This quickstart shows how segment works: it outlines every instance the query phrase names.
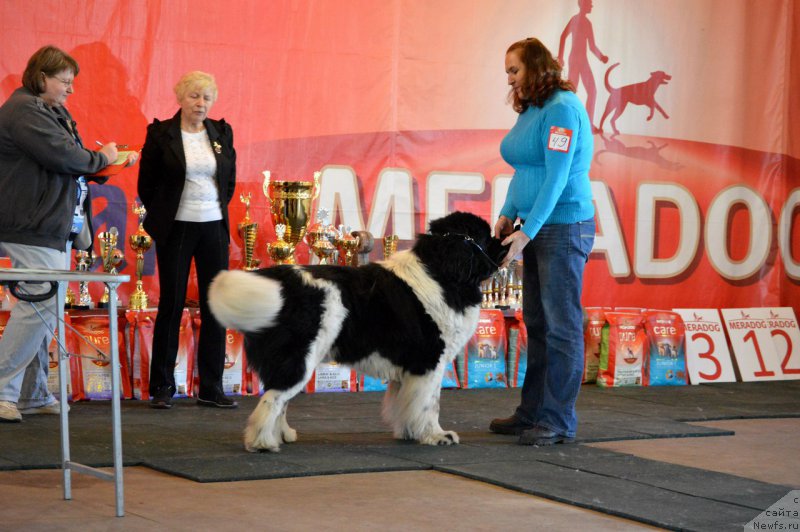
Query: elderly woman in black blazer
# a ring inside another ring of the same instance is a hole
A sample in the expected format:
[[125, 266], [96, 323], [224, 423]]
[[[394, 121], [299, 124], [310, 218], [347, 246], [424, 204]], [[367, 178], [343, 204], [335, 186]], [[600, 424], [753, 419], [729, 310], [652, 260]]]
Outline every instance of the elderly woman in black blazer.
[[229, 236], [228, 206], [235, 188], [236, 162], [232, 129], [225, 121], [209, 119], [208, 114], [219, 93], [212, 75], [196, 71], [185, 74], [174, 88], [180, 109], [171, 119], [150, 123], [142, 151], [137, 192], [148, 213], [143, 226], [155, 241], [160, 284], [160, 298], [154, 331], [149, 389], [152, 408], [170, 409], [175, 391], [174, 370], [177, 355], [180, 323], [184, 304], [191, 261], [195, 261], [200, 296], [201, 324], [198, 351], [199, 392], [197, 401], [200, 405], [234, 409], [238, 404], [226, 396], [221, 388], [225, 357], [225, 330], [208, 310], [207, 291], [210, 282], [219, 271], [228, 268]]

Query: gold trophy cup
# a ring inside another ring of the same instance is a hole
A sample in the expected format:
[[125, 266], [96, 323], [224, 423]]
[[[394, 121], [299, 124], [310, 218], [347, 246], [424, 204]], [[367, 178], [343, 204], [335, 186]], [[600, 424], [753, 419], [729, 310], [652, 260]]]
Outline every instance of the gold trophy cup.
[[275, 243], [267, 243], [267, 250], [274, 264], [293, 264], [293, 257], [294, 247], [284, 240], [284, 236], [286, 231], [286, 226], [283, 224], [276, 224], [275, 229], [277, 240]]
[[[76, 309], [87, 310], [94, 307], [94, 303], [91, 298], [88, 287], [88, 282], [84, 281], [79, 281], [79, 291], [77, 301], [71, 305], [71, 308]], [[89, 270], [94, 262], [94, 258], [90, 252], [86, 251], [76, 251], [76, 270], [84, 272]]]
[[357, 237], [352, 235], [349, 230], [342, 225], [340, 225], [337, 238], [335, 244], [339, 252], [339, 264], [347, 266], [358, 266], [358, 256], [357, 251], [360, 245], [360, 239]]
[[148, 299], [147, 295], [143, 289], [143, 283], [142, 279], [144, 263], [144, 254], [152, 245], [152, 237], [143, 229], [143, 222], [146, 214], [146, 210], [144, 206], [134, 202], [132, 209], [135, 214], [137, 214], [139, 222], [137, 231], [129, 237], [129, 241], [131, 249], [136, 252], [136, 287], [129, 300], [129, 308], [133, 310], [141, 310], [148, 307]]
[[313, 182], [301, 181], [272, 181], [270, 171], [264, 171], [263, 191], [269, 202], [272, 219], [277, 231], [277, 225], [281, 224], [285, 226], [284, 238], [279, 239], [290, 246], [291, 251], [285, 262], [294, 264], [294, 252], [297, 245], [304, 237], [308, 226], [311, 220], [311, 211], [312, 203], [319, 193], [320, 172], [315, 172]]
[[[100, 241], [100, 249], [103, 262], [103, 268], [104, 272], [112, 274], [117, 274], [116, 266], [121, 263], [123, 256], [122, 252], [116, 248], [118, 240], [118, 231], [116, 227], [112, 227], [106, 232], [101, 232], [97, 234]], [[101, 308], [107, 308], [110, 298], [110, 292], [106, 285], [103, 295], [97, 305]]]
[[246, 211], [245, 216], [237, 226], [239, 235], [242, 239], [244, 256], [241, 268], [247, 271], [252, 271], [257, 270], [261, 262], [260, 260], [254, 257], [257, 233], [259, 227], [258, 223], [252, 221], [249, 215], [249, 210], [251, 198], [251, 192], [246, 194], [240, 193], [240, 201], [246, 206]]
[[320, 209], [317, 213], [316, 218], [316, 222], [309, 227], [306, 233], [306, 241], [310, 246], [312, 251], [317, 257], [320, 264], [329, 264], [329, 259], [336, 250], [334, 243], [337, 236], [335, 228], [327, 223], [328, 214], [326, 209]]
[[386, 235], [383, 240], [383, 254], [384, 260], [388, 259], [392, 254], [396, 252], [399, 238], [398, 235]]

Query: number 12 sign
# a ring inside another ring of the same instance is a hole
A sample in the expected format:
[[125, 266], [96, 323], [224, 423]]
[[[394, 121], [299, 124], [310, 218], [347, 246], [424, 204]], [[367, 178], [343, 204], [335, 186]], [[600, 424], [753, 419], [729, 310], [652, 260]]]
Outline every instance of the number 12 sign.
[[743, 381], [800, 379], [800, 331], [792, 307], [772, 308], [721, 309], [741, 377]]

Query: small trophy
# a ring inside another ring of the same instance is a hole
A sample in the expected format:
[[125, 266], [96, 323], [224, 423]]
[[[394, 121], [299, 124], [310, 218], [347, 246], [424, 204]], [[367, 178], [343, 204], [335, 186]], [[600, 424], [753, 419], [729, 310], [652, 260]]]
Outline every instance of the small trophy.
[[358, 258], [357, 251], [359, 247], [359, 239], [350, 233], [349, 228], [345, 229], [344, 225], [340, 225], [335, 243], [336, 246], [339, 251], [339, 263], [348, 266], [357, 266], [357, 262]]
[[320, 172], [315, 172], [313, 182], [299, 181], [272, 181], [270, 171], [264, 171], [263, 193], [269, 201], [272, 220], [275, 225], [277, 235], [277, 224], [283, 224], [285, 239], [279, 239], [289, 245], [291, 250], [289, 256], [285, 259], [285, 263], [294, 263], [294, 249], [303, 238], [310, 221], [310, 213], [313, 200], [319, 195], [319, 188]]
[[[88, 287], [88, 282], [84, 281], [79, 281], [79, 291], [77, 301], [71, 305], [71, 308], [81, 310], [87, 310], [94, 307], [94, 303], [91, 298]], [[94, 262], [94, 257], [90, 251], [76, 251], [75, 255], [76, 259], [76, 270], [84, 272], [90, 269]]]
[[396, 252], [399, 238], [398, 235], [386, 235], [383, 240], [383, 252], [384, 260], [388, 259], [392, 254]]
[[[117, 274], [116, 266], [121, 263], [123, 256], [122, 252], [116, 248], [118, 240], [118, 228], [112, 227], [106, 232], [101, 232], [97, 234], [100, 241], [101, 256], [103, 261], [103, 268], [104, 272], [112, 274]], [[101, 308], [107, 308], [109, 303], [110, 295], [107, 285], [98, 305]]]
[[352, 231], [350, 234], [358, 239], [359, 244], [356, 250], [357, 255], [355, 265], [361, 265], [369, 263], [369, 255], [374, 247], [374, 239], [372, 233], [368, 231]]
[[146, 232], [143, 227], [144, 218], [146, 214], [146, 210], [144, 206], [134, 202], [132, 209], [134, 213], [138, 216], [139, 223], [137, 231], [129, 237], [130, 245], [131, 249], [136, 252], [136, 287], [129, 300], [129, 308], [133, 310], [141, 310], [148, 307], [148, 299], [147, 295], [143, 289], [143, 284], [142, 279], [144, 263], [144, 254], [152, 245], [152, 238]]
[[[71, 288], [68, 282], [65, 297], [65, 308], [67, 309], [74, 308], [77, 302], [77, 297], [74, 292]], [[3, 291], [2, 286], [0, 286], [0, 308], [2, 308], [2, 301]]]
[[275, 227], [275, 231], [277, 239], [276, 243], [267, 243], [267, 250], [274, 264], [293, 264], [293, 257], [294, 247], [285, 241], [284, 238], [286, 231], [286, 226], [283, 224], [277, 224]]
[[336, 250], [334, 245], [337, 235], [335, 228], [327, 223], [328, 214], [326, 209], [320, 209], [317, 213], [316, 222], [308, 228], [305, 238], [312, 251], [317, 257], [320, 264], [329, 264], [329, 259]]
[[246, 194], [240, 193], [240, 201], [246, 206], [246, 211], [245, 216], [238, 225], [238, 231], [243, 243], [244, 259], [241, 266], [242, 270], [251, 271], [258, 269], [261, 261], [254, 257], [254, 253], [256, 245], [256, 240], [259, 224], [252, 221], [249, 215], [249, 210], [251, 198], [251, 192]]

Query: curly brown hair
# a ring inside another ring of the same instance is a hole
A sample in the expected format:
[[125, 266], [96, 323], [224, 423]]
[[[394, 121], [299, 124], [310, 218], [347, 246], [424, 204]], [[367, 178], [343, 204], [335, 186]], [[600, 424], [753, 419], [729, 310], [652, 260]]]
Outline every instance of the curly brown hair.
[[528, 97], [520, 98], [514, 90], [510, 90], [509, 99], [513, 105], [514, 110], [519, 113], [524, 112], [529, 106], [542, 107], [553, 92], [559, 89], [575, 92], [575, 88], [571, 82], [562, 78], [562, 67], [540, 40], [536, 38], [528, 38], [512, 43], [505, 54], [516, 51], [526, 70], [526, 84], [528, 88]]

